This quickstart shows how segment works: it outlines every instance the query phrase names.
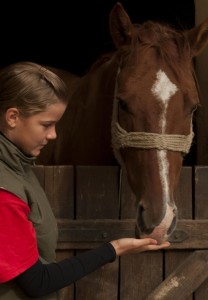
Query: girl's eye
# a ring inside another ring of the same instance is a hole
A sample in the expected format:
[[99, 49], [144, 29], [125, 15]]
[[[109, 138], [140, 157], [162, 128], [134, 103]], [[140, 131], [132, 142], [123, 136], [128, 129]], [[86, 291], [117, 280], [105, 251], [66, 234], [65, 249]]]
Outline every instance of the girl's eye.
[[53, 125], [51, 124], [43, 124], [41, 125], [45, 128], [48, 128]]

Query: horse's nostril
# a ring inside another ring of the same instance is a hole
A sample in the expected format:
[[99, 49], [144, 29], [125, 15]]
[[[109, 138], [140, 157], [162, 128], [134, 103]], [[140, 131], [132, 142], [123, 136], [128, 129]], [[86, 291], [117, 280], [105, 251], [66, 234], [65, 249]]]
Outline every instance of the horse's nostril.
[[154, 229], [154, 227], [147, 227], [147, 226], [144, 219], [144, 214], [145, 210], [143, 206], [142, 205], [138, 205], [137, 223], [138, 231], [140, 231], [142, 233], [148, 234], [152, 233], [152, 232]]
[[176, 226], [176, 222], [177, 220], [176, 215], [173, 219], [171, 224], [167, 232], [168, 235], [170, 235], [174, 230]]

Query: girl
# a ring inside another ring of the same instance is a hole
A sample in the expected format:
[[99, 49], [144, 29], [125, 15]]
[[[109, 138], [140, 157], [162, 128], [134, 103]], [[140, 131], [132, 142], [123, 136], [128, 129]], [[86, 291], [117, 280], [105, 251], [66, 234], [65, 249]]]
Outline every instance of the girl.
[[51, 140], [56, 138], [55, 126], [62, 116], [66, 108], [68, 100], [68, 91], [63, 81], [49, 70], [37, 64], [30, 62], [21, 62], [7, 66], [0, 71], [0, 284], [0, 299], [7, 300], [28, 299], [32, 298], [53, 300], [58, 299], [58, 291], [64, 287], [78, 280], [89, 273], [106, 264], [115, 260], [117, 256], [150, 250], [157, 250], [169, 247], [169, 242], [158, 245], [154, 239], [147, 238], [143, 239], [125, 238], [105, 243], [99, 247], [74, 257], [55, 263], [55, 254], [57, 239], [57, 226], [56, 221], [45, 194], [33, 172], [33, 165], [42, 148]]

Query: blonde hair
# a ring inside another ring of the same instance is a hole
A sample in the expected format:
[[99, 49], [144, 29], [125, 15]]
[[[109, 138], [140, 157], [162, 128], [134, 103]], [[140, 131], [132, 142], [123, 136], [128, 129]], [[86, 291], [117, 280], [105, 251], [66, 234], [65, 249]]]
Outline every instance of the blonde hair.
[[38, 64], [31, 62], [24, 61], [22, 62], [15, 63], [1, 69], [0, 72], [0, 115], [2, 116], [6, 111], [8, 109], [12, 107], [17, 107], [20, 112], [23, 116], [27, 117], [34, 114], [45, 111], [49, 105], [54, 104], [58, 102], [68, 103], [68, 91], [66, 86], [62, 79], [60, 78], [54, 73], [48, 69]]

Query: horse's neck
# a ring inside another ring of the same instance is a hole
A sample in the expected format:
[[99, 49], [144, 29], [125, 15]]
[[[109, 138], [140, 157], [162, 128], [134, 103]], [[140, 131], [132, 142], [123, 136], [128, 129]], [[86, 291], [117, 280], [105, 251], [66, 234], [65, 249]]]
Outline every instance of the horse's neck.
[[94, 163], [98, 164], [105, 163], [111, 163], [115, 161], [112, 150], [111, 143], [111, 124], [113, 105], [115, 82], [117, 71], [117, 67], [113, 61], [108, 61], [100, 66], [99, 68], [93, 70], [80, 79], [76, 88], [69, 101], [69, 104], [63, 117], [57, 125], [57, 133], [59, 137], [59, 141], [56, 146], [57, 157], [57, 161], [64, 160], [61, 157], [61, 147], [64, 145], [67, 156], [66, 158], [68, 163], [75, 163], [90, 164]]
[[85, 133], [91, 132], [91, 134], [97, 130], [98, 126], [105, 126], [109, 136], [110, 132], [110, 123], [112, 116], [114, 93], [115, 84], [115, 80], [117, 72], [117, 67], [114, 59], [112, 59], [100, 65], [100, 67], [93, 70], [88, 73], [79, 80], [75, 89], [72, 95], [69, 100], [69, 104], [63, 117], [58, 125], [58, 127], [66, 128], [68, 135], [75, 137], [73, 138], [81, 137]]
[[[80, 107], [80, 102], [78, 103], [77, 99], [82, 99], [83, 104], [90, 106], [91, 105], [95, 106], [96, 105], [100, 106], [101, 104], [109, 106], [110, 105], [109, 101], [113, 100], [114, 91], [115, 85], [115, 80], [117, 72], [117, 66], [114, 59], [112, 59], [102, 64], [99, 68], [90, 71], [89, 73], [82, 77], [74, 93], [71, 98], [71, 102], [74, 105], [79, 105]], [[101, 101], [103, 97], [103, 102]]]

